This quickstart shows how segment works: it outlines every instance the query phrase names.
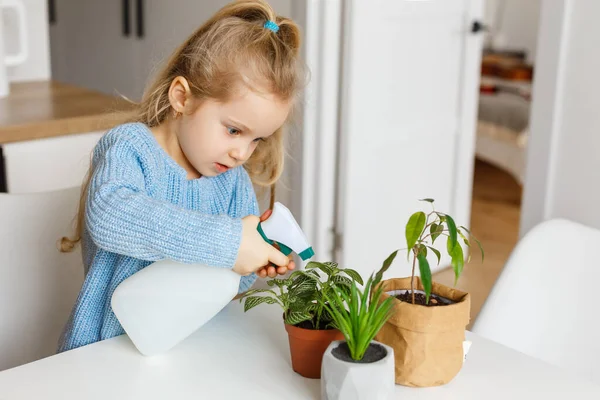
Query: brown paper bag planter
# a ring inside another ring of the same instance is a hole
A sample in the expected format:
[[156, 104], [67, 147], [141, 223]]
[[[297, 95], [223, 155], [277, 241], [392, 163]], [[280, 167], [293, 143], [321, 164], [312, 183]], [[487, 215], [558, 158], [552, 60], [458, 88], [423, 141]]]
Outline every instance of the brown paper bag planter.
[[[395, 356], [395, 380], [397, 384], [414, 387], [424, 387], [444, 385], [452, 380], [462, 368], [463, 360], [463, 342], [465, 338], [465, 329], [470, 319], [470, 294], [433, 282], [432, 287], [432, 298], [452, 304], [436, 306], [426, 306], [398, 300], [394, 300], [394, 313], [375, 337], [376, 340], [393, 348]], [[411, 277], [406, 278], [391, 279], [380, 282], [385, 292], [383, 299], [408, 291], [411, 287]], [[419, 278], [415, 276], [415, 289], [422, 291], [423, 287]]]
[[471, 253], [464, 252], [463, 245], [469, 250], [472, 242], [476, 242], [481, 251], [482, 263], [484, 258], [483, 247], [467, 228], [458, 225], [450, 215], [436, 210], [434, 206], [434, 199], [426, 198], [419, 201], [430, 203], [431, 208], [429, 212], [420, 211], [414, 212], [408, 220], [405, 229], [407, 261], [412, 261], [411, 275], [405, 278], [382, 280], [380, 286], [384, 291], [383, 299], [394, 298], [393, 315], [378, 332], [374, 339], [393, 348], [395, 356], [395, 380], [397, 384], [414, 387], [424, 387], [444, 385], [452, 380], [461, 369], [464, 361], [465, 329], [470, 319], [470, 294], [433, 282], [430, 262], [435, 260], [440, 264], [443, 252], [450, 257], [456, 283], [460, 277], [465, 264], [469, 262]]

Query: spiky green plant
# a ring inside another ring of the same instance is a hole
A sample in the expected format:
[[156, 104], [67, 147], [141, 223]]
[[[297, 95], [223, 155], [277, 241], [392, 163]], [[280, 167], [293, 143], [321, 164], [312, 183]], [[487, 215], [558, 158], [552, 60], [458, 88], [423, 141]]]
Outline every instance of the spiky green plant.
[[362, 277], [356, 271], [351, 269], [339, 268], [337, 263], [331, 262], [324, 263], [312, 261], [306, 265], [305, 269], [294, 271], [287, 279], [273, 278], [266, 282], [272, 289], [253, 289], [246, 292], [240, 297], [240, 303], [245, 299], [244, 308], [245, 312], [263, 303], [270, 304], [277, 304], [283, 309], [284, 323], [292, 325], [297, 325], [304, 321], [311, 321], [314, 329], [325, 329], [329, 327], [332, 320], [330, 313], [324, 308], [322, 299], [331, 292], [337, 289], [349, 293], [354, 282], [363, 283]]
[[351, 358], [357, 361], [362, 359], [372, 340], [392, 314], [393, 308], [393, 297], [389, 297], [383, 301], [380, 301], [384, 289], [378, 285], [382, 278], [384, 272], [388, 269], [396, 255], [396, 250], [385, 260], [381, 268], [377, 273], [370, 276], [363, 291], [357, 287], [356, 281], [352, 282], [350, 293], [342, 290], [335, 290], [324, 296], [324, 306], [332, 316], [334, 326], [342, 332], [349, 349]]

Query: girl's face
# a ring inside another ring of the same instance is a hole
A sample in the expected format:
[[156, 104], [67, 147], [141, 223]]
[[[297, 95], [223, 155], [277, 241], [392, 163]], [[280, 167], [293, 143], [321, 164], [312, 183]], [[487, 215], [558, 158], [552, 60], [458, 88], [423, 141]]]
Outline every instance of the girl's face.
[[191, 167], [201, 176], [215, 176], [241, 165], [248, 160], [261, 141], [270, 136], [285, 123], [291, 108], [291, 102], [283, 102], [273, 95], [255, 91], [245, 88], [238, 91], [237, 95], [227, 102], [221, 103], [214, 100], [204, 100], [198, 104], [190, 104], [195, 111], [191, 114], [184, 114], [175, 119], [174, 126], [179, 145], [187, 163], [188, 175]]

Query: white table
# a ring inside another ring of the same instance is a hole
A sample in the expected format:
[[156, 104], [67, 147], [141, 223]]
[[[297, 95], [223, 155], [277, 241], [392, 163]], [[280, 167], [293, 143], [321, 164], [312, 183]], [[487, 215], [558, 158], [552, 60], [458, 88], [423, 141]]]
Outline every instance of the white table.
[[[302, 378], [291, 369], [287, 335], [281, 322], [281, 310], [273, 305], [262, 305], [244, 314], [240, 303], [234, 302], [200, 330], [166, 354], [147, 358], [139, 354], [127, 336], [120, 336], [8, 370], [0, 372], [0, 399], [62, 399], [102, 399], [237, 399], [320, 399], [320, 381]], [[569, 373], [469, 333], [468, 337], [473, 343], [464, 367], [453, 381], [442, 387], [419, 389], [396, 386], [395, 399], [461, 400], [472, 399], [556, 399], [565, 400], [565, 396], [582, 395], [584, 399], [600, 399], [600, 387], [581, 380]]]

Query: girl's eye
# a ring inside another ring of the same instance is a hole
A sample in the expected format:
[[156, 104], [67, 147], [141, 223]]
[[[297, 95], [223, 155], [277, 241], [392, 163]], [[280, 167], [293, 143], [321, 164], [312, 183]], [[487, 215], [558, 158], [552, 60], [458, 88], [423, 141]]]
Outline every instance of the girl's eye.
[[259, 138], [261, 137], [254, 139], [254, 142], [257, 143], [265, 140], [263, 139], [265, 138]]
[[228, 127], [227, 129], [229, 134], [235, 136], [239, 135], [240, 133], [241, 132], [237, 129], [232, 127]]

